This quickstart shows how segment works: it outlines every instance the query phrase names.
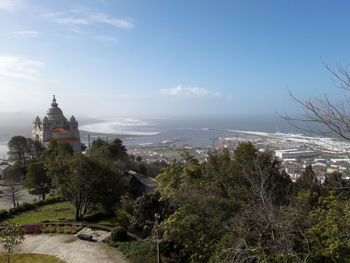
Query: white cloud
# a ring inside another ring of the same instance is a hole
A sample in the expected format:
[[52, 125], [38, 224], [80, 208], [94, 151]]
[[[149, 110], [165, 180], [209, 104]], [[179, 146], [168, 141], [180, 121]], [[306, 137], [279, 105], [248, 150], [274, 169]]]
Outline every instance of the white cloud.
[[173, 96], [186, 95], [205, 96], [210, 94], [210, 93], [207, 89], [195, 87], [186, 87], [179, 85], [174, 88], [164, 89], [160, 89], [159, 93], [163, 95], [169, 95]]
[[67, 17], [65, 18], [55, 18], [54, 21], [59, 24], [76, 25], [86, 25], [90, 23], [84, 18], [77, 18]]
[[221, 92], [214, 92], [207, 90], [209, 89], [202, 88], [178, 85], [174, 88], [164, 89], [160, 89], [159, 92], [161, 95], [176, 96], [200, 96], [204, 97], [207, 96], [219, 98], [226, 98], [227, 101], [232, 101], [232, 95], [227, 95], [227, 96]]
[[73, 25], [72, 29], [71, 27], [70, 30], [71, 31], [75, 33], [82, 34], [85, 32], [81, 30], [78, 25]]
[[[130, 29], [134, 27], [134, 24], [129, 21], [122, 19], [117, 18], [108, 16], [106, 14], [100, 13], [96, 14], [92, 14], [85, 10], [77, 8], [77, 9], [55, 12], [50, 12], [42, 14], [43, 17], [46, 17], [57, 23], [62, 24], [84, 25], [96, 23], [103, 23], [111, 25], [118, 28], [126, 29]], [[78, 18], [75, 16], [81, 16]]]
[[118, 42], [118, 39], [114, 37], [109, 36], [105, 36], [101, 35], [100, 36], [96, 36], [95, 38], [100, 41], [107, 42]]
[[39, 34], [39, 32], [35, 31], [28, 30], [24, 31], [18, 31], [12, 32], [12, 34], [17, 36], [29, 38], [37, 37]]
[[47, 17], [57, 17], [66, 15], [73, 14], [81, 13], [81, 10], [79, 9], [72, 9], [70, 10], [61, 11], [57, 12], [52, 12], [44, 13], [40, 16]]
[[20, 57], [7, 55], [0, 55], [0, 76], [14, 78], [30, 80], [38, 80], [39, 75], [39, 71], [38, 69], [44, 65], [42, 62], [28, 59]]
[[22, 5], [22, 1], [20, 0], [0, 0], [0, 9], [3, 9], [9, 11], [13, 11], [21, 7]]
[[90, 17], [92, 21], [109, 24], [116, 27], [126, 29], [130, 29], [134, 27], [134, 25], [130, 22], [126, 20], [110, 17], [109, 17], [104, 14], [95, 14]]

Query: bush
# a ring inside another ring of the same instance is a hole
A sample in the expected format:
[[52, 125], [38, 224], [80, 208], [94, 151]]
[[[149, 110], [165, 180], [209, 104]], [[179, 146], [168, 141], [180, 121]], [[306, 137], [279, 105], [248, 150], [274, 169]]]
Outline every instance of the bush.
[[44, 205], [56, 203], [65, 201], [62, 198], [58, 197], [48, 197], [48, 198], [44, 200], [40, 200], [40, 201], [33, 203], [36, 204], [38, 206], [42, 206]]
[[29, 224], [27, 225], [22, 225], [23, 228], [26, 234], [38, 234], [42, 232], [41, 230], [42, 228], [41, 224]]
[[112, 230], [110, 227], [101, 225], [87, 224], [83, 224], [83, 227], [86, 227], [91, 228], [97, 230], [107, 231], [108, 232]]
[[98, 213], [94, 213], [92, 214], [86, 215], [83, 217], [84, 221], [91, 222], [95, 222], [105, 219], [107, 217], [105, 213], [101, 212], [96, 212]]
[[148, 244], [146, 242], [140, 241], [131, 241], [129, 242], [117, 242], [117, 246], [120, 251], [127, 257], [129, 258], [141, 255], [145, 255], [150, 254], [151, 251], [152, 253], [152, 247]]
[[58, 233], [71, 234], [75, 234], [80, 231], [83, 227], [79, 225], [65, 224], [52, 224], [46, 225], [45, 223], [42, 227], [42, 233]]
[[111, 236], [111, 240], [114, 242], [120, 241], [124, 241], [128, 240], [128, 237], [127, 232], [125, 228], [120, 226], [116, 226], [112, 231]]
[[0, 220], [2, 220], [8, 218], [9, 214], [7, 210], [3, 209], [1, 209], [0, 212]]
[[54, 203], [60, 202], [64, 201], [62, 199], [57, 197], [52, 197], [54, 198], [49, 198], [45, 200], [42, 200], [38, 202], [30, 203], [24, 203], [14, 208], [9, 209], [7, 217], [1, 217], [0, 215], [0, 220], [6, 219], [7, 218], [12, 215], [15, 215], [21, 212], [32, 210], [41, 206]]

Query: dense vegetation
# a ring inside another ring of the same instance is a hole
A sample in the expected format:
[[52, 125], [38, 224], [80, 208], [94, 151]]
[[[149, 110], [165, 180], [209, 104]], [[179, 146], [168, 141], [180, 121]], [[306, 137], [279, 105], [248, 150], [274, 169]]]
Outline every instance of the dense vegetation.
[[[68, 144], [52, 144], [38, 155], [24, 154], [25, 160], [18, 160], [7, 175], [17, 179], [18, 174], [24, 173], [24, 185], [44, 199], [48, 193], [58, 195], [71, 203], [61, 203], [41, 208], [15, 217], [16, 222], [24, 222], [32, 217], [31, 222], [57, 218], [64, 213], [68, 213], [64, 218], [72, 220], [88, 220], [113, 226], [119, 225], [145, 239], [145, 244], [130, 240], [109, 241], [109, 244], [123, 250], [133, 262], [149, 262], [147, 258], [155, 260], [156, 256], [155, 243], [159, 241], [161, 255], [163, 262], [219, 263], [278, 262], [350, 262], [350, 184], [337, 173], [329, 174], [322, 184], [314, 174], [311, 167], [307, 167], [303, 175], [294, 183], [280, 167], [280, 163], [271, 152], [258, 152], [251, 143], [241, 143], [234, 152], [224, 151], [210, 153], [206, 162], [201, 163], [188, 153], [183, 154], [184, 162], [174, 162], [170, 165], [149, 166], [140, 159], [128, 155], [120, 139], [109, 143], [102, 140], [96, 140], [86, 155], [74, 154]], [[158, 192], [144, 194], [139, 196], [132, 193], [122, 174], [131, 169], [141, 171], [151, 170], [151, 177], [158, 173], [155, 178], [161, 185]], [[45, 217], [46, 209], [54, 209], [56, 205], [59, 214]], [[13, 158], [22, 158], [23, 154], [19, 154], [12, 148]], [[62, 205], [68, 210], [59, 210]]]
[[[160, 195], [147, 198], [143, 197], [136, 201], [135, 220], [133, 226], [149, 235], [156, 230], [160, 231], [162, 237], [160, 245], [163, 256], [170, 262], [226, 262], [346, 262], [350, 261], [350, 213], [349, 184], [338, 174], [329, 175], [323, 185], [319, 183], [310, 166], [294, 184], [288, 175], [280, 169], [280, 164], [270, 152], [258, 152], [251, 143], [241, 143], [232, 155], [227, 151], [219, 153], [214, 152], [209, 155], [207, 162], [200, 164], [193, 156], [187, 155], [185, 163], [174, 162], [155, 178], [161, 183]], [[161, 214], [161, 221], [158, 228], [152, 214], [155, 210]]]

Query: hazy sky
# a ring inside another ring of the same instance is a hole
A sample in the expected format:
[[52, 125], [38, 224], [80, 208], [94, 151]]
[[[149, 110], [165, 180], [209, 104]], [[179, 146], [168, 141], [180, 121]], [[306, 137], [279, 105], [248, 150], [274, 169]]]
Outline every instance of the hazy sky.
[[0, 112], [18, 112], [43, 113], [50, 103], [52, 94], [56, 94], [59, 104], [65, 112], [91, 116], [131, 115], [222, 114], [274, 114], [274, 110], [294, 112], [294, 107], [287, 95], [288, 88], [297, 95], [304, 98], [317, 94], [335, 92], [329, 75], [322, 66], [320, 58], [332, 65], [338, 63], [346, 65], [350, 60], [349, 1], [295, 0], [251, 0], [94, 0], [0, 0]]

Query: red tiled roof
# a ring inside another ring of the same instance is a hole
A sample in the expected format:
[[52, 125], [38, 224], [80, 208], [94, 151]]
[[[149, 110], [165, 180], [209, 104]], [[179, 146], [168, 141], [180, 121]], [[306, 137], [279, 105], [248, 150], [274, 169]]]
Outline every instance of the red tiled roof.
[[58, 127], [53, 129], [52, 128], [52, 132], [59, 132], [57, 133], [62, 132], [70, 132], [70, 130], [62, 127]]
[[77, 138], [69, 137], [71, 138], [53, 138], [48, 140], [47, 142], [55, 141], [58, 142], [76, 142], [80, 140]]

